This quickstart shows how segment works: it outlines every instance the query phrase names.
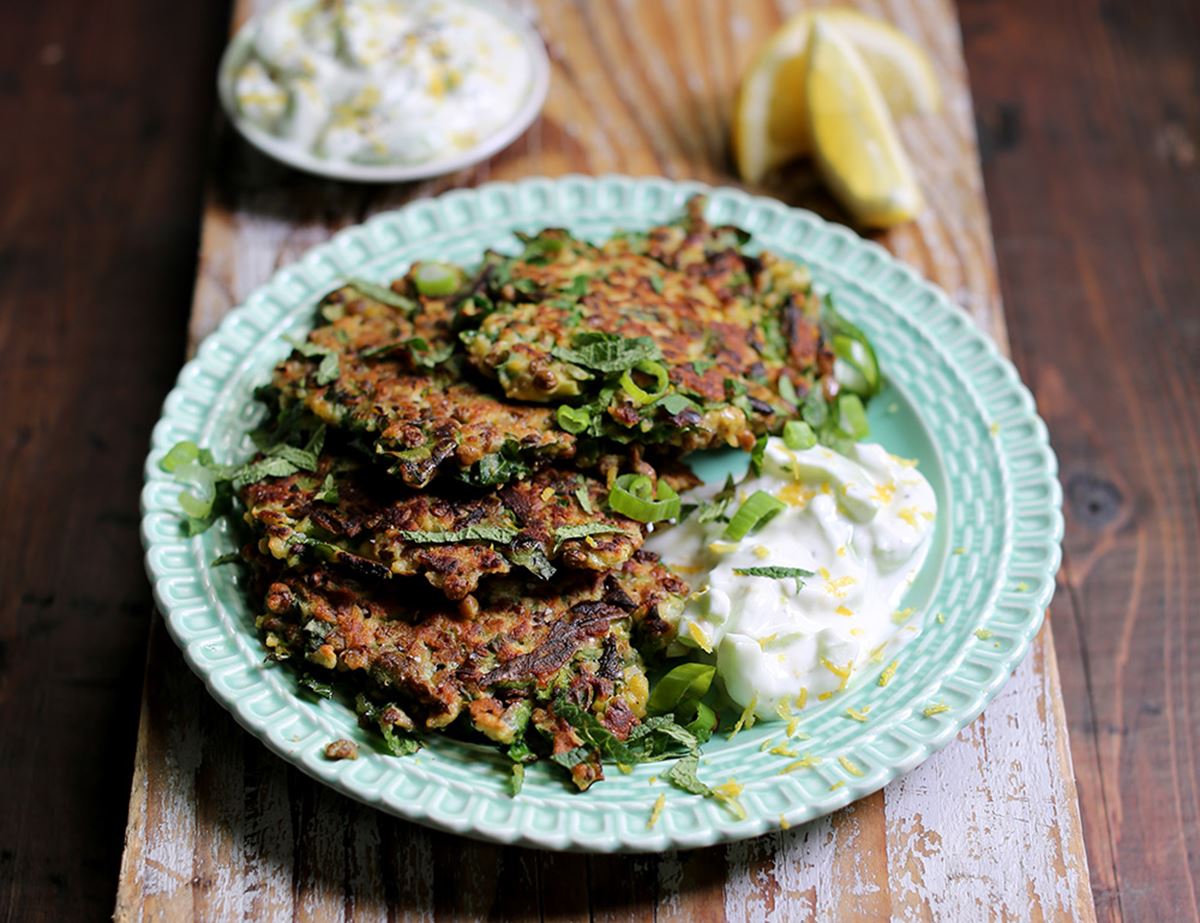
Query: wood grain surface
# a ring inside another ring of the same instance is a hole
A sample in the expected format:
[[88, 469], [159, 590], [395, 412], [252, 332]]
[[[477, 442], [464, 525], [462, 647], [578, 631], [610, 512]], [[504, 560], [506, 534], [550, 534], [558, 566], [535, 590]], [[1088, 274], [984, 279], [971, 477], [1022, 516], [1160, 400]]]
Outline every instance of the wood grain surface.
[[1067, 514], [1064, 560], [1053, 610], [1096, 905], [1101, 920], [1196, 920], [1200, 854], [1200, 674], [1191, 665], [1200, 662], [1200, 274], [1200, 6], [1194, 2], [1117, 3], [1058, 0], [1025, 4], [1028, 16], [999, 1], [973, 5], [967, 31], [976, 96], [985, 166], [1015, 360], [1037, 398], [1060, 459]]
[[[1195, 920], [1200, 844], [1195, 610], [1200, 555], [1197, 384], [1200, 361], [1200, 163], [1200, 10], [1193, 0], [961, 0], [959, 7], [1013, 355], [1050, 424], [1067, 494], [1066, 558], [1052, 612], [1094, 896], [1102, 920]], [[116, 892], [147, 627], [153, 619], [134, 515], [149, 431], [184, 350], [216, 61], [229, 25], [227, 2], [47, 0], [0, 10], [0, 177], [0, 683], [0, 921], [104, 919]], [[656, 859], [614, 860], [504, 851], [441, 837], [364, 812], [286, 769], [210, 702], [166, 638], [152, 640], [131, 849], [121, 891], [126, 916], [253, 918], [266, 908], [299, 918], [392, 918], [519, 916], [688, 919], [891, 915], [900, 919], [1055, 918], [1054, 906], [1022, 896], [1023, 858], [992, 847], [1006, 826], [976, 844], [975, 831], [1014, 810], [963, 763], [949, 758], [996, 742], [1029, 792], [1041, 792], [1051, 761], [1033, 764], [1013, 728], [1038, 684], [1053, 690], [1053, 654], [1045, 645], [962, 742], [870, 803], [784, 839]], [[514, 152], [448, 183], [575, 169], [663, 172], [728, 182], [723, 129], [734, 72], [765, 28], [798, 5], [677, 2], [594, 36], [606, 46], [563, 59], [566, 37], [595, 27], [555, 24], [554, 16], [584, 16], [571, 4], [545, 8], [543, 27], [559, 37], [553, 110]], [[220, 134], [206, 234], [243, 245], [240, 253], [207, 252], [196, 303], [220, 312], [334, 225], [447, 184], [393, 190], [385, 201], [368, 190], [313, 181], [269, 166]], [[964, 286], [958, 235], [987, 229], [975, 177], [971, 200], [937, 213], [943, 226], [886, 242], [904, 257], [929, 266], [981, 320], [996, 306], [992, 271]], [[838, 218], [802, 172], [781, 195]], [[926, 178], [965, 162], [951, 140], [915, 138], [952, 154], [920, 163]], [[956, 36], [942, 23], [938, 66], [961, 82]], [[1014, 825], [1047, 840], [1043, 808], [1017, 802]], [[869, 5], [908, 24], [925, 17], [926, 0]], [[970, 139], [969, 98], [951, 93], [955, 133]], [[848, 846], [873, 849], [869, 874], [858, 877]], [[920, 825], [889, 819], [919, 795]], [[1035, 710], [1026, 733], [1055, 724]], [[595, 77], [596, 61], [629, 75]], [[659, 41], [689, 56], [659, 59]], [[163, 791], [192, 800], [176, 810]]]
[[[728, 847], [645, 858], [561, 855], [483, 845], [404, 824], [322, 789], [268, 754], [207, 699], [160, 630], [152, 641], [117, 913], [117, 919], [349, 919], [485, 917], [591, 919], [984, 919], [996, 912], [1015, 918], [1092, 919], [1092, 903], [1049, 629], [1002, 697], [946, 751], [885, 791], [800, 829]], [[225, 135], [205, 210], [200, 269], [188, 341], [193, 345], [229, 310], [276, 269], [340, 227], [410, 199], [461, 185], [534, 174], [628, 172], [729, 182], [726, 152], [729, 101], [739, 72], [785, 11], [770, 3], [570, 3], [548, 0], [533, 10], [553, 60], [552, 91], [542, 118], [514, 147], [473, 171], [413, 186], [373, 191], [324, 183], [283, 171]], [[1005, 339], [955, 12], [948, 4], [887, 3], [867, 8], [900, 23], [934, 54], [947, 95], [946, 113], [904, 126], [906, 140], [917, 158], [930, 205], [918, 223], [888, 235], [883, 243], [938, 282], [1003, 344]], [[776, 194], [830, 211], [801, 169]], [[238, 3], [238, 20], [255, 5]]]

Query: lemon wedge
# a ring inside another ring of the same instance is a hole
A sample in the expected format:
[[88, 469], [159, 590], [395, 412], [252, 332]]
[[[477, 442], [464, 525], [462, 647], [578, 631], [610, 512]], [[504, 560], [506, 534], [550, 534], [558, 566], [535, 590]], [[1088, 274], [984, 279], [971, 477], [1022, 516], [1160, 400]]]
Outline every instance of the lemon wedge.
[[910, 162], [904, 151], [883, 95], [860, 55], [833, 23], [817, 20], [812, 30], [806, 83], [808, 114], [815, 161], [825, 183], [857, 222], [871, 227], [889, 227], [911, 220], [922, 209], [922, 197]]
[[758, 53], [744, 77], [737, 95], [732, 123], [732, 144], [739, 173], [746, 182], [759, 182], [767, 171], [789, 160], [811, 152], [806, 86], [809, 42], [813, 24], [817, 19], [834, 24], [857, 50], [878, 83], [893, 114], [897, 116], [938, 111], [942, 94], [930, 59], [917, 44], [889, 24], [844, 7], [799, 13], [782, 26]]

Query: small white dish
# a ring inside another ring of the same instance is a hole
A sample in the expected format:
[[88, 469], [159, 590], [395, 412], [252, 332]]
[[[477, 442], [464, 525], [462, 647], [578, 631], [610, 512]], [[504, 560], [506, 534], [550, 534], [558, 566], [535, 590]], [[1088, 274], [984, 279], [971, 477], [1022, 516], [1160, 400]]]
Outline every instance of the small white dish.
[[[236, 75], [252, 54], [257, 17], [244, 24], [231, 40], [222, 57], [218, 73], [218, 94], [226, 115], [242, 137], [265, 154], [298, 170], [339, 180], [370, 183], [397, 183], [439, 176], [468, 167], [484, 160], [508, 146], [522, 134], [540, 113], [549, 88], [549, 59], [540, 36], [530, 23], [504, 3], [475, 0], [459, 0], [485, 9], [500, 19], [517, 35], [530, 62], [530, 83], [525, 99], [507, 123], [472, 147], [449, 156], [415, 163], [364, 164], [327, 160], [291, 141], [272, 134], [247, 119], [238, 109], [234, 89]], [[298, 6], [312, 0], [284, 0]]]

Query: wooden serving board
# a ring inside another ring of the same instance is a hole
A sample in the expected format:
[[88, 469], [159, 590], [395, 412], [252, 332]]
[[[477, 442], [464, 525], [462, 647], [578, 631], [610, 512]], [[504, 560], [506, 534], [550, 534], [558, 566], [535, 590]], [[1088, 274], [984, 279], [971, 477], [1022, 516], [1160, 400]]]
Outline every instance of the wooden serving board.
[[[1042, 919], [1094, 920], [1094, 914], [1050, 625], [999, 697], [948, 748], [883, 791], [801, 828], [729, 846], [647, 857], [558, 854], [483, 844], [404, 823], [325, 789], [268, 752], [209, 697], [156, 620], [150, 642], [127, 831], [115, 915], [117, 920], [420, 920], [493, 917], [613, 920]], [[542, 118], [513, 147], [473, 170], [425, 183], [391, 188], [348, 186], [299, 175], [265, 160], [220, 126], [207, 199], [190, 333], [192, 349], [222, 316], [279, 268], [340, 228], [411, 199], [481, 182], [540, 174], [624, 172], [734, 184], [727, 151], [728, 121], [735, 82], [755, 49], [798, 4], [734, 0], [544, 1], [526, 4], [547, 42], [553, 64], [551, 92]], [[880, 238], [883, 244], [945, 288], [1003, 347], [1006, 340], [957, 19], [949, 0], [862, 0], [865, 11], [893, 21], [932, 53], [946, 94], [943, 113], [901, 126], [930, 202], [920, 221]], [[804, 168], [783, 187], [761, 190], [840, 218]], [[270, 0], [238, 0], [234, 26]]]

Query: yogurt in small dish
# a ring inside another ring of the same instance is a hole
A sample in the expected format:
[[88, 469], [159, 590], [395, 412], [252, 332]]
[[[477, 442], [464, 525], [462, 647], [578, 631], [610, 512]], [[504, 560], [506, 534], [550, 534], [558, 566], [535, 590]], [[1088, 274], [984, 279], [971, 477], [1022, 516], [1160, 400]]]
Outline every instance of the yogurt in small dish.
[[[701, 510], [647, 542], [693, 589], [678, 623], [678, 652], [714, 661], [731, 700], [763, 719], [783, 717], [845, 689], [856, 672], [883, 658], [918, 632], [922, 614], [901, 605], [929, 552], [938, 505], [932, 488], [911, 461], [894, 457], [880, 446], [859, 443], [843, 455], [821, 445], [793, 451], [779, 437], [768, 440], [760, 473], [738, 484], [721, 517], [702, 521]], [[729, 518], [758, 492], [774, 499], [774, 513], [756, 530], [735, 541], [728, 538]]]
[[349, 179], [399, 180], [448, 172], [487, 156], [514, 139], [535, 117], [545, 96], [548, 70], [544, 49], [532, 29], [503, 7], [466, 0], [296, 0], [280, 4], [248, 24], [235, 39], [222, 65], [222, 99], [240, 131], [268, 153], [303, 169]]

